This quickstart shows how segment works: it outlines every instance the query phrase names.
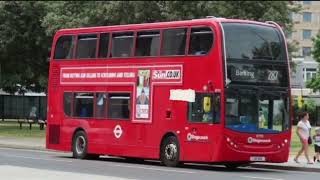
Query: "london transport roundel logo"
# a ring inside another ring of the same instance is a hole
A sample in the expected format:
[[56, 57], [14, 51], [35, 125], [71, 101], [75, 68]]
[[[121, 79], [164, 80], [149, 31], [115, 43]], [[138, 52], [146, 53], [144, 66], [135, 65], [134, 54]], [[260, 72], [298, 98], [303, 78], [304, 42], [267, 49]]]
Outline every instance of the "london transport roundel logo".
[[116, 125], [113, 132], [114, 132], [114, 134], [116, 138], [120, 138], [122, 134], [123, 130], [122, 132], [122, 129], [120, 125]]

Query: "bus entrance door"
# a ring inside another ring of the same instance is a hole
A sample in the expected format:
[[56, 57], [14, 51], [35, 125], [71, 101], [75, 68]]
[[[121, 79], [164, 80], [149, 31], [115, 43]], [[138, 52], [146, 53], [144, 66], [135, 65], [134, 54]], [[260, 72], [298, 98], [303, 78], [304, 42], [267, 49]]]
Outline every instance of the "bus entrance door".
[[214, 119], [213, 114], [214, 109], [213, 106], [213, 94], [209, 93], [196, 93], [196, 97], [194, 102], [189, 103], [189, 114], [187, 126], [185, 128], [185, 134], [186, 140], [185, 138], [186, 147], [184, 151], [185, 153], [186, 160], [191, 161], [197, 160], [204, 161], [210, 159], [212, 155], [211, 153], [213, 148], [212, 146], [212, 142], [209, 135], [213, 127], [213, 123], [212, 123]]

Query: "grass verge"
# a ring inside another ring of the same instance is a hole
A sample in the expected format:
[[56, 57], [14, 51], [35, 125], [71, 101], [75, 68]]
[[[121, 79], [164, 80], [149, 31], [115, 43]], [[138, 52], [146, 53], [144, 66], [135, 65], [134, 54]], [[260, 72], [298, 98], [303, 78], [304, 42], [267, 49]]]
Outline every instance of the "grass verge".
[[29, 124], [27, 123], [23, 123], [22, 125], [22, 129], [20, 129], [19, 123], [16, 121], [1, 121], [0, 119], [0, 137], [9, 137], [28, 138], [45, 138], [45, 127], [44, 130], [40, 130], [38, 124], [34, 124], [33, 123], [31, 131], [29, 128]]

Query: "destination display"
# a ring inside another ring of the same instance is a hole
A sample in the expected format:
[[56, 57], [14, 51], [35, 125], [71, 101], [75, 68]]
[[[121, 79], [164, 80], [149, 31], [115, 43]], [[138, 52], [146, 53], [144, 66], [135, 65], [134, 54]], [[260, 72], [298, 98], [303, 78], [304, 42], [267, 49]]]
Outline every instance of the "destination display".
[[234, 63], [228, 63], [227, 67], [228, 79], [230, 80], [230, 84], [253, 84], [258, 85], [256, 84], [265, 85], [286, 86], [288, 85], [287, 72], [288, 74], [287, 69], [285, 65], [274, 65], [256, 64]]

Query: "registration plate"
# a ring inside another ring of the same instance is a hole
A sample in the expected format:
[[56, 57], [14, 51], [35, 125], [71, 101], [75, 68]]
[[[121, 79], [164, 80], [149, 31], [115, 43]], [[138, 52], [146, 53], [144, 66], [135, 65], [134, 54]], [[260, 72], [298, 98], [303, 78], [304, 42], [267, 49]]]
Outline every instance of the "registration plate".
[[265, 157], [263, 156], [251, 156], [250, 159], [250, 161], [266, 161]]

